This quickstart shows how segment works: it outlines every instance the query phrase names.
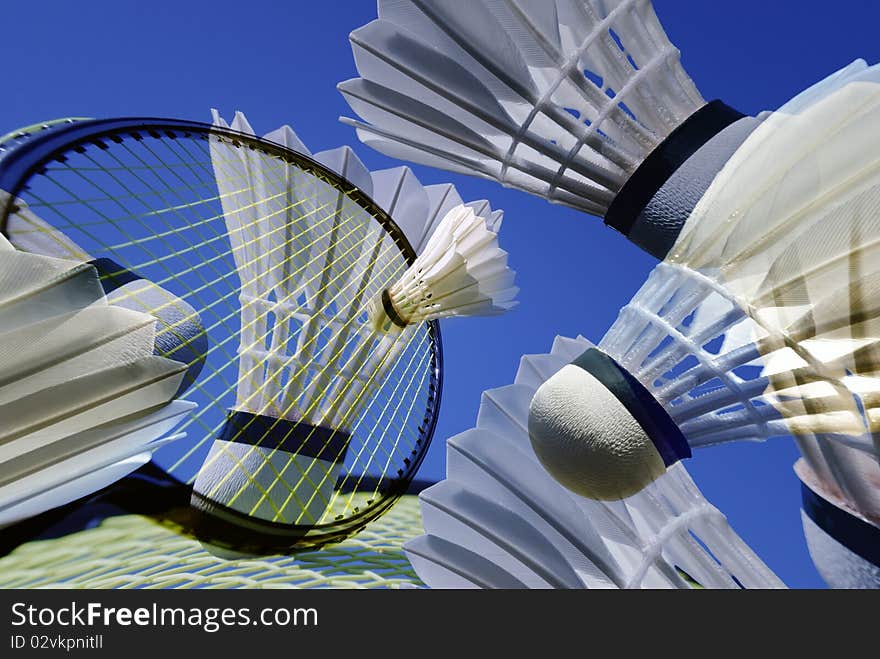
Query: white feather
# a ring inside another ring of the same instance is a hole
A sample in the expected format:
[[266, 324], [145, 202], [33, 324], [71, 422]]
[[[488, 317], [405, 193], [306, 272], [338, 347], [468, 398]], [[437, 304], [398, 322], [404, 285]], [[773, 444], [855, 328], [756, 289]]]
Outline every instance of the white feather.
[[[156, 321], [152, 316], [107, 304], [96, 270], [87, 264], [17, 251], [4, 238], [0, 243], [0, 411], [0, 526], [69, 502], [112, 482], [149, 459], [154, 449], [170, 440], [168, 433], [194, 405], [189, 403], [171, 403], [186, 370], [186, 365], [153, 355]], [[136, 453], [144, 459], [130, 460]]]
[[480, 0], [464, 4], [445, 0], [378, 1], [379, 19], [353, 32], [350, 38], [360, 78], [339, 84], [340, 91], [365, 123], [343, 119], [357, 128], [361, 140], [388, 155], [492, 179], [595, 214], [602, 215], [631, 173], [668, 134], [706, 103], [680, 65], [678, 50], [669, 42], [648, 0], [561, 0], [542, 2], [515, 0]]
[[516, 305], [515, 298], [518, 289], [512, 285], [515, 274], [507, 265], [507, 253], [498, 247], [497, 235], [489, 229], [485, 219], [476, 215], [473, 209], [462, 205], [449, 211], [431, 236], [422, 253], [397, 282], [388, 288], [389, 299], [397, 314], [397, 319], [389, 318], [381, 299], [374, 300], [371, 310], [371, 321], [377, 329], [386, 331], [403, 321], [406, 325], [444, 317], [470, 315], [493, 315], [503, 313]]
[[[793, 99], [754, 130], [718, 175], [689, 218], [665, 262], [658, 265], [600, 342], [599, 348], [629, 372], [662, 405], [693, 448], [739, 439], [759, 440], [793, 434], [812, 469], [866, 518], [880, 517], [880, 446], [876, 441], [880, 411], [880, 365], [876, 356], [880, 330], [880, 226], [876, 210], [880, 194], [880, 69], [857, 62]], [[612, 451], [618, 445], [614, 436], [622, 415], [609, 413], [595, 430]], [[635, 490], [651, 480], [648, 471], [628, 470]], [[559, 406], [556, 415], [560, 424], [576, 407]], [[564, 445], [549, 434], [535, 440], [558, 448]]]
[[[373, 222], [366, 223], [352, 195], [367, 194], [392, 219], [416, 254], [426, 254], [450, 209], [463, 205], [454, 185], [423, 186], [409, 168], [401, 167], [370, 172], [351, 149], [343, 147], [313, 154], [288, 126], [266, 134], [265, 138], [309, 156], [342, 177], [351, 187], [332, 184], [294, 164], [282, 168], [277, 157], [235, 145], [220, 131], [210, 139], [210, 148], [219, 194], [241, 283], [242, 321], [237, 399], [233, 409], [350, 434], [367, 410], [374, 391], [399, 364], [416, 332], [415, 325], [391, 336], [373, 331], [365, 313], [372, 299], [381, 292], [377, 283], [403, 271], [400, 238]], [[215, 500], [228, 495], [244, 513], [295, 523], [308, 507], [308, 523], [323, 513], [318, 504], [298, 508], [291, 503], [290, 488], [276, 485], [295, 460], [281, 449], [247, 450], [227, 467], [224, 456], [238, 450], [227, 443], [212, 451], [196, 479], [196, 491]], [[341, 464], [322, 464], [295, 475], [296, 480], [308, 479], [319, 493], [334, 486]], [[486, 213], [496, 231], [503, 215], [484, 202], [471, 202]], [[488, 263], [471, 260], [469, 267], [481, 274], [504, 256], [497, 248]], [[239, 112], [229, 128], [252, 136], [255, 131]], [[479, 235], [497, 243], [497, 236], [483, 224], [482, 233], [471, 232], [461, 238]], [[224, 130], [227, 125], [215, 110], [214, 124]], [[267, 492], [247, 492], [263, 481]], [[476, 300], [483, 305], [484, 284]]]

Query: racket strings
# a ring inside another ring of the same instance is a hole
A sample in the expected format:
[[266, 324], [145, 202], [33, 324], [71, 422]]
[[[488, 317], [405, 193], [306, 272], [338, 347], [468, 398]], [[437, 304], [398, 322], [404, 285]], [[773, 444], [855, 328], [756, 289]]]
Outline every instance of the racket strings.
[[[341, 419], [339, 425], [345, 427], [349, 418], [352, 416], [359, 407], [357, 404], [358, 400], [365, 395], [368, 386], [364, 386], [359, 389], [358, 397], [349, 408], [349, 412]], [[382, 361], [375, 370], [371, 371], [370, 379], [363, 385], [369, 385], [375, 380], [380, 372], [384, 372], [383, 366], [385, 368], [390, 352], [385, 352]], [[281, 482], [287, 485], [286, 481], [281, 474], [286, 473], [286, 467], [279, 470], [276, 470], [272, 462], [267, 459], [260, 468], [267, 467], [275, 472], [275, 482]], [[336, 396], [329, 404], [331, 409], [347, 394], [347, 389], [353, 385], [353, 380], [348, 380], [338, 392]], [[308, 480], [308, 472], [313, 468], [315, 463], [313, 461], [304, 472], [300, 481], [291, 488], [291, 494], [295, 492], [303, 483], [303, 478]], [[215, 494], [225, 484], [225, 480], [222, 482], [218, 482], [208, 496]], [[311, 437], [315, 430], [311, 429], [303, 444]], [[319, 487], [323, 485], [326, 478], [326, 473], [318, 485]], [[282, 410], [282, 415], [289, 415], [290, 409]], [[272, 457], [277, 449], [272, 449], [267, 457]], [[242, 493], [245, 488], [243, 488], [236, 494], [236, 498]], [[356, 317], [352, 317], [346, 324], [350, 324]], [[261, 446], [263, 441], [258, 441], [255, 446]], [[320, 399], [316, 399], [313, 404], [319, 403]], [[292, 458], [288, 460], [288, 467], [292, 461]], [[390, 461], [391, 455], [385, 455]], [[326, 369], [326, 367], [321, 369], [322, 374]], [[255, 477], [259, 474], [255, 472], [252, 476]], [[260, 502], [253, 508], [255, 511]], [[307, 363], [302, 369], [309, 367]], [[385, 432], [390, 428], [386, 425]], [[406, 348], [408, 343], [402, 347]], [[313, 480], [308, 482], [314, 484]], [[282, 511], [285, 506], [281, 506]], [[309, 408], [306, 413], [311, 411]], [[392, 416], [389, 423], [393, 420]], [[291, 404], [296, 403], [293, 400]], [[227, 478], [231, 475], [228, 473]], [[403, 351], [399, 351], [401, 355]], [[411, 335], [411, 340], [414, 335]], [[340, 457], [338, 454], [336, 457]], [[382, 448], [380, 444], [380, 449]]]
[[[352, 315], [355, 316], [360, 312], [360, 309], [358, 309], [355, 314]], [[345, 392], [340, 392], [340, 398], [344, 393]], [[361, 392], [359, 395], [359, 396], [363, 394], [363, 390], [361, 390]], [[257, 204], [251, 204], [252, 206]], [[283, 414], [284, 414], [283, 410], [282, 413]], [[351, 382], [347, 383], [350, 384], [350, 383]]]
[[[82, 206], [96, 214], [103, 219], [105, 224], [109, 223], [122, 233], [130, 242], [135, 243], [132, 234], [126, 231], [125, 227], [113, 218], [109, 217], [101, 211], [92, 203], [83, 203]], [[162, 264], [165, 270], [167, 281], [174, 280], [175, 274], [164, 262], [158, 260], [154, 252], [141, 241], [140, 245], [152, 258], [153, 264]], [[163, 324], [158, 330], [158, 335], [170, 331], [178, 342], [187, 342], [187, 337], [181, 336], [173, 328]], [[61, 183], [47, 172], [46, 179], [56, 185], [64, 192], [70, 195], [75, 196], [69, 188]], [[174, 253], [176, 249], [167, 241], [160, 238], [160, 247], [168, 253]], [[104, 192], [114, 203], [118, 203], [115, 198], [103, 189], [98, 187], [93, 181], [83, 178], [84, 182], [97, 188], [100, 192]], [[142, 221], [143, 215], [138, 215], [133, 213], [129, 215], [130, 219], [137, 220], [144, 229], [150, 228]], [[218, 278], [222, 278], [229, 275], [211, 266]], [[198, 271], [204, 285], [211, 286], [209, 282]], [[152, 308], [153, 312], [164, 310], [167, 305]], [[81, 177], [83, 175], [74, 168], [66, 167]], [[89, 235], [94, 241], [99, 242], [94, 235]], [[233, 359], [235, 355], [227, 354], [228, 359]], [[206, 310], [208, 306], [199, 306], [201, 310]], [[51, 204], [46, 205], [52, 209]], [[89, 160], [94, 161], [90, 156]], [[123, 210], [126, 208], [120, 205]], [[74, 226], [71, 222], [69, 226]]]
[[[302, 517], [308, 514], [315, 497], [320, 497], [331, 511], [338, 495], [338, 491], [328, 499], [321, 494], [330, 472], [316, 468], [317, 461], [313, 461], [303, 469], [291, 455], [282, 467], [277, 467], [270, 458], [279, 450], [277, 446], [264, 455], [257, 470], [252, 472], [242, 465], [256, 448], [251, 448], [243, 458], [235, 456], [224, 447], [228, 457], [240, 465], [247, 478], [247, 482], [229, 500], [230, 504], [235, 503], [250, 487], [255, 486], [261, 491], [261, 497], [253, 504], [250, 514], [255, 514], [262, 504], [267, 503], [274, 509], [275, 520], [280, 518], [293, 497], [301, 504], [301, 513], [295, 523], [303, 523]], [[384, 453], [387, 465], [393, 458], [394, 449], [385, 451], [383, 444], [379, 444], [374, 451], [369, 454], [365, 469], [361, 470], [354, 490], [345, 507], [354, 505], [354, 492], [360, 492], [359, 486], [374, 457], [380, 452]], [[287, 488], [287, 498], [279, 505], [275, 505], [269, 494], [277, 484]], [[268, 486], [261, 486], [257, 479], [261, 469], [270, 469], [275, 478]], [[208, 497], [214, 496], [220, 491], [232, 474], [228, 473], [223, 479], [214, 484], [213, 489], [207, 493]], [[300, 479], [295, 483], [290, 483], [287, 470], [292, 467], [300, 471]], [[306, 492], [312, 492], [304, 506], [298, 498], [298, 492], [305, 486], [309, 486]], [[355, 458], [355, 462], [359, 462], [367, 445], [363, 445]], [[303, 446], [316, 430], [313, 426], [302, 444]], [[320, 480], [316, 482], [311, 477], [312, 471], [317, 471]], [[376, 484], [376, 493], [381, 486], [385, 471]], [[390, 428], [392, 416], [382, 431], [387, 433]], [[217, 459], [217, 454], [208, 460], [208, 464]], [[363, 387], [358, 395], [364, 395], [367, 389]], [[343, 456], [340, 451], [333, 457], [337, 459]], [[383, 364], [388, 358], [389, 352], [383, 356]], [[356, 425], [352, 432], [358, 431]], [[284, 436], [289, 436], [292, 430]], [[259, 445], [264, 440], [258, 440]]]
[[[217, 324], [222, 324], [229, 320], [238, 316], [237, 309], [225, 316], [218, 317]], [[219, 277], [212, 281], [207, 281], [202, 288], [208, 287], [224, 278], [229, 277], [228, 273], [220, 273]], [[134, 270], [151, 264], [160, 262], [161, 256], [160, 259], [154, 259], [146, 261], [134, 266]], [[155, 282], [160, 285], [173, 281], [176, 278], [174, 273], [168, 275], [165, 279]], [[199, 306], [201, 310], [211, 309], [221, 302], [226, 300], [220, 299], [217, 303]], [[133, 244], [137, 241], [129, 234], [125, 233], [130, 243]], [[190, 340], [182, 337], [178, 337], [181, 342], [188, 344]], [[222, 219], [222, 213], [214, 216], [209, 219]], [[161, 311], [163, 306], [152, 308], [152, 311]], [[228, 353], [225, 355], [230, 359], [234, 359], [234, 354]], [[174, 328], [164, 327], [159, 332], [163, 332]], [[121, 298], [123, 299], [137, 294], [130, 294]], [[216, 241], [225, 238], [221, 236], [213, 240]], [[210, 244], [211, 241], [207, 240], [201, 244]], [[195, 249], [194, 245], [190, 244], [190, 249]], [[119, 227], [123, 234], [125, 229]], [[119, 226], [117, 222], [113, 222], [115, 226]], [[134, 218], [134, 213], [128, 216]], [[226, 341], [218, 345], [225, 345]], [[230, 385], [229, 381], [224, 384]], [[177, 254], [181, 254], [180, 249]], [[201, 289], [193, 289], [197, 291]]]
[[[323, 486], [329, 476], [329, 472], [323, 472], [321, 479], [317, 484], [312, 481], [309, 476], [310, 471], [314, 469], [316, 463], [312, 461], [307, 468], [303, 470], [302, 477], [297, 483], [291, 486], [281, 475], [281, 473], [286, 473], [286, 468], [294, 463], [293, 458], [289, 458], [286, 467], [275, 474], [276, 477], [272, 484], [282, 483], [288, 487], [289, 493], [288, 499], [304, 484], [304, 480], [311, 484], [316, 486], [306, 504], [307, 507], [314, 501], [315, 496], [320, 496], [320, 492], [323, 492]], [[386, 465], [393, 457], [397, 444], [395, 443], [391, 450], [387, 450], [380, 444], [377, 449], [369, 454], [367, 462], [361, 472], [361, 478], [371, 465], [373, 458], [380, 452], [384, 453], [386, 460]], [[364, 397], [368, 389], [368, 385], [371, 384], [373, 379], [380, 379], [376, 376], [381, 372], [385, 373], [383, 368], [390, 359], [391, 351], [387, 351], [382, 358], [382, 362], [370, 377], [372, 379], [359, 389], [358, 394], [358, 398]], [[387, 433], [391, 426], [393, 419], [391, 415], [382, 432]], [[362, 446], [355, 458], [355, 462], [359, 462], [366, 446]], [[331, 500], [323, 499], [331, 508], [338, 493], [331, 496]], [[377, 490], [381, 485], [381, 481], [386, 472], [382, 471], [383, 477], [381, 477], [377, 483]], [[254, 506], [251, 512], [252, 515], [259, 506], [259, 501]], [[339, 425], [344, 425], [349, 415], [347, 414]], [[340, 451], [334, 457], [338, 459], [343, 456]], [[352, 405], [348, 410], [353, 410], [357, 409], [356, 405]], [[351, 432], [357, 432], [357, 424], [356, 423]], [[412, 336], [404, 347], [408, 347], [412, 340]], [[309, 433], [309, 437], [316, 430], [312, 429]], [[277, 449], [273, 449], [270, 455], [274, 454]], [[281, 510], [284, 510], [285, 505], [281, 505]], [[389, 399], [389, 403], [393, 396], [393, 392]], [[361, 481], [360, 478], [357, 483], [359, 485]], [[386, 410], [388, 403], [386, 401]], [[362, 419], [357, 422], [362, 422]]]
[[[305, 470], [299, 482], [291, 488], [287, 488], [289, 489], [288, 502], [291, 495], [292, 496], [296, 496], [296, 492], [300, 485], [302, 485], [303, 480], [307, 480], [310, 484], [314, 485], [314, 481], [309, 478], [309, 472], [314, 465], [314, 462], [309, 468]], [[266, 489], [271, 490], [275, 483], [285, 480], [282, 474], [287, 474], [286, 466], [279, 470], [274, 468], [274, 466], [268, 459], [263, 463], [275, 472], [275, 481]], [[325, 471], [323, 477], [320, 483], [318, 483], [319, 488], [312, 488], [313, 494], [309, 501], [306, 505], [312, 501], [318, 490], [322, 490], [320, 486], [322, 486], [328, 475]], [[254, 511], [263, 503], [268, 499], [265, 488], [263, 491], [263, 497], [259, 500], [258, 500], [253, 509]], [[338, 400], [342, 398], [346, 393], [344, 390], [340, 390], [336, 398]], [[362, 387], [357, 397], [358, 398], [362, 397], [366, 389]], [[219, 483], [213, 488], [215, 493], [224, 483]], [[348, 410], [353, 410], [357, 409], [357, 398], [353, 405]], [[355, 317], [360, 313], [361, 309], [357, 309], [355, 313], [351, 317], [352, 320]], [[280, 507], [281, 511], [285, 509], [287, 502], [286, 500]], [[386, 462], [391, 460], [391, 454], [386, 454], [387, 459]], [[342, 424], [344, 425], [348, 415], [342, 419]], [[350, 379], [346, 384], [346, 386], [350, 386], [352, 382]], [[384, 362], [387, 358], [387, 354], [383, 360], [383, 363], [379, 367], [384, 366]], [[374, 371], [371, 380], [375, 379], [375, 375], [377, 371]], [[331, 404], [331, 408], [335, 405], [335, 401]], [[274, 454], [275, 450], [274, 448], [270, 455]], [[281, 412], [284, 414], [287, 412], [286, 410]], [[292, 458], [288, 460], [289, 464], [292, 460]], [[244, 488], [238, 492], [241, 493]], [[349, 324], [351, 321], [349, 319]], [[236, 497], [239, 495], [237, 493]]]
[[[205, 367], [188, 397], [208, 399], [187, 423], [198, 438], [172, 457], [167, 468], [192, 483], [194, 462], [204, 463], [205, 445], [213, 441], [226, 420], [217, 410], [232, 407], [230, 396], [243, 376], [256, 378], [247, 395], [260, 411], [307, 417], [352, 434], [344, 473], [330, 497], [324, 519], [349, 515], [378, 496], [385, 485], [405, 474], [421, 446], [432, 398], [434, 341], [424, 326], [402, 335], [386, 349], [376, 350], [376, 338], [362, 327], [367, 302], [409, 267], [398, 246], [376, 219], [336, 183], [311, 172], [315, 189], [305, 198], [306, 187], [290, 190], [291, 171], [297, 166], [258, 151], [264, 183], [258, 190], [246, 176], [217, 177], [208, 147], [209, 139], [125, 139], [104, 149], [90, 148], [48, 168], [40, 180], [57, 185], [50, 195], [29, 186], [27, 202], [35, 210], [49, 209], [55, 228], [83, 241], [94, 256], [109, 256], [159, 286], [167, 287], [201, 312], [211, 342]], [[258, 506], [272, 499], [267, 492], [279, 483], [287, 489], [274, 517], [292, 503], [308, 510], [311, 500], [324, 496], [329, 473], [310, 464], [301, 470], [276, 466], [266, 459], [260, 469], [273, 469], [268, 488], [249, 477], [246, 486], [261, 489]], [[252, 197], [240, 210], [255, 216], [241, 226], [244, 263], [233, 264], [229, 231], [221, 206], [229, 197], [247, 193]], [[260, 267], [262, 287], [252, 301], [258, 308], [253, 322], [240, 323], [244, 282], [236, 282], [236, 273]], [[245, 374], [231, 374], [242, 349], [260, 354]], [[332, 257], [314, 253], [330, 242], [333, 246]], [[217, 194], [221, 183], [233, 183], [231, 193]], [[159, 331], [175, 333], [173, 325]]]
[[[307, 362], [297, 374], [304, 373], [308, 366]], [[272, 328], [268, 328], [264, 334], [263, 339], [268, 335]], [[230, 317], [239, 315], [237, 311], [230, 314]], [[254, 372], [261, 366], [256, 364], [253, 368]], [[248, 405], [252, 402], [249, 399], [244, 401], [245, 404]], [[234, 337], [230, 337], [225, 341], [229, 341], [234, 339]], [[214, 432], [218, 431], [219, 427], [214, 429]], [[250, 377], [251, 373], [248, 373], [246, 375]], [[261, 413], [267, 410], [260, 410]], [[246, 325], [243, 329], [247, 329]], [[288, 408], [287, 412], [289, 413], [290, 411]], [[328, 324], [330, 322], [328, 319]], [[259, 392], [255, 392], [255, 394], [257, 393]], [[317, 339], [317, 337], [314, 338]], [[274, 378], [274, 373], [273, 376]]]

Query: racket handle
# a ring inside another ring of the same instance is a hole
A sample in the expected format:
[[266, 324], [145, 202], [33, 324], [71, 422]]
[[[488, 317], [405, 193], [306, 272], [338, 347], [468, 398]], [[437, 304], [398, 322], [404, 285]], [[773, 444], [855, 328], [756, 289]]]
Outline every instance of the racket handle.
[[129, 309], [153, 315], [158, 320], [154, 354], [186, 364], [188, 368], [175, 396], [181, 396], [196, 380], [202, 369], [208, 349], [207, 334], [198, 313], [184, 300], [163, 288], [127, 269], [109, 258], [99, 258], [88, 262], [96, 268], [101, 278], [101, 283], [109, 303]]
[[[296, 421], [229, 409], [226, 421], [195, 481], [192, 505], [219, 526], [226, 527], [223, 540], [234, 544], [228, 536], [238, 534], [243, 544], [254, 544], [254, 535], [289, 537], [294, 533], [301, 537], [308, 529], [321, 521], [333, 497], [347, 451], [350, 437], [344, 432]], [[267, 540], [266, 545], [278, 544]]]

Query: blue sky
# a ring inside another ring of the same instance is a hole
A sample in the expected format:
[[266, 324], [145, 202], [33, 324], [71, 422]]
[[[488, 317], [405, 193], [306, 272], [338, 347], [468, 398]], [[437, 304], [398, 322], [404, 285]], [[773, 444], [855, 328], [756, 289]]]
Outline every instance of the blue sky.
[[[38, 16], [31, 1], [5, 0], [0, 50], [7, 74], [0, 110], [0, 133], [43, 120], [64, 116], [163, 116], [209, 121], [209, 108], [217, 107], [226, 116], [243, 109], [259, 133], [289, 122], [313, 151], [351, 143], [371, 169], [399, 164], [357, 143], [352, 130], [336, 122], [339, 114], [351, 114], [334, 85], [355, 75], [346, 34], [376, 16], [372, 0], [324, 2], [227, 2], [135, 2], [130, 0], [79, 2], [41, 2]], [[555, 334], [583, 335], [597, 342], [655, 262], [593, 218], [481, 180], [415, 167], [423, 184], [454, 181], [465, 199], [487, 198], [507, 212], [501, 240], [520, 276], [521, 306], [507, 317], [450, 321], [444, 324], [446, 372], [442, 417], [422, 476], [434, 479], [444, 476], [444, 439], [473, 425], [482, 390], [511, 383], [521, 354], [547, 351]], [[880, 62], [880, 42], [876, 37], [880, 2], [840, 0], [830, 12], [827, 0], [706, 2], [655, 0], [655, 8], [672, 41], [681, 49], [684, 65], [707, 99], [719, 98], [747, 113], [776, 108], [797, 92], [858, 57]], [[790, 440], [778, 440], [763, 444], [738, 444], [698, 452], [687, 466], [708, 498], [727, 514], [735, 528], [790, 586], [821, 587], [822, 583], [811, 564], [801, 532], [798, 485], [791, 468], [798, 455]]]

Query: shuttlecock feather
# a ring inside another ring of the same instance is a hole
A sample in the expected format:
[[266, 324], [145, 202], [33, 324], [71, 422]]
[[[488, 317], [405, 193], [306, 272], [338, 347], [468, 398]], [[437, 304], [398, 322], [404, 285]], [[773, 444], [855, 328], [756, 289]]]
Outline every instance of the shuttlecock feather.
[[[385, 380], [402, 357], [418, 326], [411, 324], [392, 333], [377, 332], [369, 317], [371, 303], [382, 291], [360, 290], [361, 285], [400, 267], [400, 248], [385, 230], [353, 236], [351, 199], [342, 191], [293, 166], [278, 171], [278, 164], [256, 153], [231, 148], [221, 133], [210, 146], [222, 206], [241, 284], [242, 323], [237, 400], [194, 483], [194, 505], [216, 517], [234, 521], [225, 508], [250, 518], [250, 531], [319, 524], [329, 514], [353, 430], [371, 402], [371, 388]], [[440, 309], [413, 309], [412, 323], [446, 315], [465, 314], [464, 304], [483, 312], [508, 303], [492, 277], [507, 271], [492, 228], [500, 227], [502, 215], [483, 200], [464, 205], [453, 185], [423, 186], [406, 167], [370, 172], [347, 146], [312, 155], [288, 126], [263, 137], [313, 158], [370, 197], [394, 220], [433, 277], [453, 287], [435, 290], [446, 306]], [[240, 112], [228, 127], [252, 136], [254, 131]], [[444, 261], [439, 249], [462, 246]], [[228, 125], [214, 112], [214, 124], [224, 129]], [[290, 340], [294, 323], [301, 325], [294, 342]], [[400, 292], [409, 281], [401, 270]], [[437, 242], [440, 231], [447, 242]]]
[[112, 305], [151, 315], [159, 322], [155, 336], [154, 354], [187, 364], [188, 370], [180, 385], [179, 395], [183, 394], [197, 379], [208, 351], [207, 334], [199, 315], [187, 301], [168, 290], [140, 276], [108, 258], [90, 255], [63, 232], [56, 229], [32, 211], [22, 199], [11, 199], [5, 191], [0, 191], [0, 204], [15, 207], [8, 216], [5, 231], [17, 249], [64, 260], [72, 260], [84, 262], [96, 269], [100, 277], [100, 285], [107, 300]]
[[[874, 515], [878, 510], [876, 425], [879, 384], [877, 377], [878, 271], [876, 214], [871, 211], [877, 193], [878, 115], [880, 104], [880, 72], [858, 62], [791, 101], [757, 127], [717, 177], [688, 220], [665, 262], [657, 267], [597, 347], [564, 368], [536, 393], [529, 424], [535, 449], [548, 469], [576, 491], [598, 498], [618, 498], [636, 492], [671, 465], [690, 454], [690, 447], [792, 434], [801, 442], [839, 443], [862, 455], [872, 474], [841, 468], [837, 483], [858, 509]], [[601, 392], [613, 403], [594, 410], [592, 396]], [[608, 479], [607, 462], [619, 464], [614, 479]]]
[[420, 494], [425, 534], [407, 543], [404, 548], [420, 578], [430, 587], [535, 588], [689, 588], [693, 579], [703, 587], [778, 587], [783, 585], [728, 525], [723, 515], [704, 499], [682, 465], [676, 465], [639, 494], [619, 502], [599, 502], [580, 497], [563, 488], [542, 466], [531, 449], [527, 427], [529, 402], [539, 385], [591, 345], [587, 340], [557, 337], [550, 354], [523, 356], [514, 384], [484, 392], [476, 426], [447, 442], [447, 479]]
[[0, 235], [0, 427], [0, 526], [69, 502], [105, 486], [147, 462], [155, 449], [184, 435], [167, 434], [195, 404], [173, 401], [187, 370], [187, 365], [154, 355], [156, 318], [149, 315], [108, 304], [96, 269], [87, 263], [64, 260], [18, 251]]
[[371, 321], [376, 331], [387, 331], [394, 327], [401, 328], [407, 325], [450, 316], [501, 314], [516, 305], [514, 299], [518, 289], [513, 286], [514, 272], [507, 267], [507, 253], [499, 248], [496, 232], [489, 230], [485, 219], [477, 216], [471, 207], [457, 206], [448, 212], [429, 239], [424, 251], [397, 282], [372, 302]]
[[440, 0], [378, 1], [378, 20], [352, 32], [350, 39], [360, 78], [340, 83], [339, 90], [364, 122], [342, 119], [355, 127], [361, 140], [388, 155], [490, 179], [600, 216], [648, 251], [662, 259], [694, 205], [729, 156], [758, 123], [717, 101], [707, 104], [681, 66], [679, 51], [670, 43], [648, 0], [550, 0], [542, 2], [480, 0], [466, 4]]

